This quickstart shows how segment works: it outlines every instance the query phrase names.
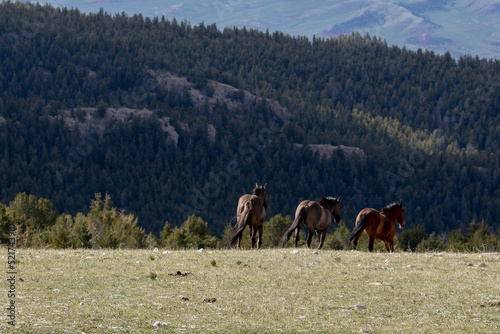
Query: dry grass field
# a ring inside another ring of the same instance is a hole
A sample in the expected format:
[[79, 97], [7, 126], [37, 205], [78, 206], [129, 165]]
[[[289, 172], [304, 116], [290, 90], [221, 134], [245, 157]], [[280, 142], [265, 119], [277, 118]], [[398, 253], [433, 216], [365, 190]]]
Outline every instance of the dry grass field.
[[[496, 253], [373, 253], [350, 251], [288, 249], [197, 251], [95, 250], [39, 250], [23, 249], [19, 251], [15, 286], [16, 326], [9, 325], [7, 316], [3, 314], [0, 329], [3, 333], [243, 333], [500, 333], [500, 255]], [[2, 309], [7, 314], [9, 281], [2, 279], [1, 291]], [[7, 250], [3, 247], [2, 261], [7, 265]]]

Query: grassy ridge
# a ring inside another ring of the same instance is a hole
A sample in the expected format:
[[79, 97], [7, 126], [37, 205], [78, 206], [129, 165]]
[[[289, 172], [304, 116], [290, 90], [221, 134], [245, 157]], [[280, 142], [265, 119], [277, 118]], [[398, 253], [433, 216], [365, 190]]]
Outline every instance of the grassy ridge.
[[[318, 251], [301, 248], [294, 249], [269, 249], [258, 251], [174, 251], [166, 253], [143, 250], [21, 250], [19, 254], [17, 290], [17, 323], [13, 329], [2, 316], [0, 332], [37, 333], [75, 333], [200, 332], [254, 332], [405, 333], [498, 333], [500, 329], [500, 307], [491, 305], [500, 301], [500, 256], [496, 253], [471, 254], [459, 253], [376, 253], [333, 251]], [[2, 303], [6, 304], [7, 284], [4, 280], [1, 287]], [[204, 298], [216, 298], [216, 302], [205, 302]], [[159, 320], [164, 326], [153, 326]], [[2, 261], [7, 262], [7, 256], [2, 254]], [[355, 305], [363, 305], [366, 309], [358, 309]]]

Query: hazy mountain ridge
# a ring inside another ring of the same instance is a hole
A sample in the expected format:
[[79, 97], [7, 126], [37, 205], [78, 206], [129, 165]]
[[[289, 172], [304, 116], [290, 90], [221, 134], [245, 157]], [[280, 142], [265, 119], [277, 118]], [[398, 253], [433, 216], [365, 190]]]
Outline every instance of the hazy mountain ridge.
[[329, 37], [354, 32], [367, 33], [378, 36], [387, 41], [389, 45], [405, 46], [414, 50], [420, 48], [433, 50], [441, 55], [448, 50], [453, 56], [469, 55], [491, 58], [500, 58], [500, 22], [497, 17], [500, 10], [500, 2], [495, 0], [445, 0], [433, 1], [429, 0], [383, 1], [379, 0], [329, 1], [261, 1], [222, 0], [203, 3], [192, 0], [166, 4], [158, 0], [146, 0], [139, 3], [128, 0], [104, 0], [100, 1], [78, 0], [47, 0], [54, 6], [77, 8], [85, 12], [97, 12], [101, 8], [112, 14], [124, 12], [129, 14], [138, 13], [151, 17], [164, 15], [168, 19], [175, 17], [179, 20], [186, 20], [194, 25], [202, 21], [207, 24], [216, 23], [219, 29], [235, 26], [282, 32], [295, 36], [320, 37]]

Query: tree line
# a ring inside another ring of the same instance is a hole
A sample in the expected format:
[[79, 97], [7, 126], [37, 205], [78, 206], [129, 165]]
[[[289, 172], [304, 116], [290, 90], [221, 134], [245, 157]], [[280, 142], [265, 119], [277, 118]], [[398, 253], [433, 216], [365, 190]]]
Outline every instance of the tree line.
[[[159, 234], [148, 233], [137, 225], [138, 219], [132, 214], [126, 214], [115, 207], [110, 196], [97, 193], [91, 201], [88, 214], [78, 213], [73, 216], [69, 214], [57, 214], [49, 200], [20, 192], [8, 205], [0, 204], [0, 233], [3, 245], [9, 236], [9, 232], [15, 231], [16, 247], [63, 249], [67, 248], [150, 249], [156, 248], [169, 249], [198, 249], [202, 248], [219, 249], [233, 247], [228, 244], [233, 226], [229, 223], [219, 238], [211, 234], [207, 222], [193, 214], [179, 227], [173, 227], [166, 221]], [[491, 229], [485, 222], [471, 221], [465, 234], [460, 230], [454, 230], [447, 234], [436, 235], [434, 231], [429, 235], [421, 225], [400, 232], [395, 243], [398, 251], [424, 252], [429, 251], [494, 252], [500, 250], [500, 229], [493, 233]], [[263, 248], [280, 247], [283, 234], [293, 222], [292, 217], [279, 214], [272, 217], [264, 223]], [[341, 221], [332, 228], [325, 240], [324, 249], [342, 250], [351, 233], [345, 222]], [[358, 249], [367, 249], [368, 237], [360, 238]], [[249, 249], [250, 243], [248, 231], [242, 241], [242, 247]], [[381, 241], [375, 244], [375, 250], [386, 251]], [[303, 235], [298, 246], [305, 246], [305, 239]], [[292, 247], [293, 243], [290, 239], [286, 247]], [[317, 248], [317, 239], [310, 247]]]
[[[0, 11], [0, 202], [9, 203], [21, 192], [48, 199], [57, 213], [90, 215], [88, 200], [96, 193], [109, 194], [115, 201], [115, 218], [135, 216], [138, 227], [158, 235], [167, 219], [175, 230], [194, 214], [206, 220], [212, 234], [220, 239], [234, 214], [237, 199], [255, 182], [270, 184], [269, 216], [292, 215], [300, 200], [339, 195], [346, 199], [342, 212], [348, 229], [353, 227], [357, 213], [365, 206], [380, 208], [396, 200], [404, 200], [409, 227], [420, 226], [439, 237], [458, 229], [465, 233], [472, 221], [483, 222], [494, 229], [499, 227], [500, 205], [500, 119], [500, 62], [467, 55], [458, 59], [424, 50], [413, 51], [387, 44], [378, 37], [355, 34], [328, 39], [293, 37], [280, 33], [241, 28], [218, 29], [214, 24], [192, 24], [171, 18], [101, 12], [85, 14], [76, 9], [56, 8], [46, 5], [2, 1]], [[125, 122], [113, 122], [104, 133], [77, 131], [74, 121], [86, 118], [84, 108], [96, 108], [94, 119], [104, 122], [106, 108], [148, 109], [156, 116], [148, 119], [133, 116]], [[163, 85], [152, 73], [171, 73], [188, 81], [204, 96], [214, 96], [212, 82], [233, 86], [238, 92], [213, 105], [198, 106], [186, 90], [177, 91]], [[366, 155], [363, 159], [338, 150], [328, 159], [311, 149], [307, 144], [344, 145], [361, 149]], [[276, 123], [276, 113], [266, 103], [243, 101], [246, 93], [281, 104], [292, 116]], [[158, 119], [168, 117], [179, 138], [173, 143]], [[254, 145], [264, 129], [280, 129]], [[214, 140], [209, 140], [208, 127], [215, 129]], [[60, 118], [66, 110], [73, 110], [69, 118]]]

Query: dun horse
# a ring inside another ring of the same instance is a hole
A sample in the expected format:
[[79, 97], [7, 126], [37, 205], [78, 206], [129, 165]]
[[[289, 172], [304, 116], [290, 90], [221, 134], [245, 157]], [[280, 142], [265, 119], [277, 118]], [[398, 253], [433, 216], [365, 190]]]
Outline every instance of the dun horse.
[[248, 224], [250, 232], [251, 244], [252, 250], [255, 246], [255, 241], [256, 233], [258, 233], [257, 248], [260, 248], [262, 241], [263, 225], [265, 220], [267, 207], [267, 183], [263, 186], [258, 186], [257, 183], [253, 190], [253, 194], [246, 194], [240, 197], [237, 208], [237, 222], [232, 232], [230, 240], [230, 246], [237, 240], [237, 248], [240, 248], [240, 245], [244, 229]]
[[366, 208], [359, 212], [356, 221], [356, 225], [350, 236], [350, 238], [346, 244], [346, 249], [353, 240], [353, 248], [356, 249], [358, 240], [361, 236], [363, 231], [369, 236], [369, 252], [373, 251], [374, 240], [379, 239], [383, 241], [388, 252], [394, 252], [394, 242], [393, 240], [396, 233], [396, 223], [398, 223], [402, 229], [405, 225], [403, 206], [403, 202], [399, 203], [395, 202], [383, 208], [380, 212], [374, 209]]
[[311, 241], [315, 230], [319, 241], [319, 250], [323, 245], [324, 240], [331, 223], [331, 216], [333, 215], [336, 222], [340, 222], [341, 200], [341, 196], [337, 199], [332, 197], [321, 197], [319, 203], [314, 201], [305, 200], [300, 203], [296, 210], [294, 222], [286, 232], [282, 238], [282, 247], [285, 246], [292, 232], [295, 230], [294, 248], [298, 244], [300, 230], [304, 225], [308, 228], [307, 247], [310, 247]]

